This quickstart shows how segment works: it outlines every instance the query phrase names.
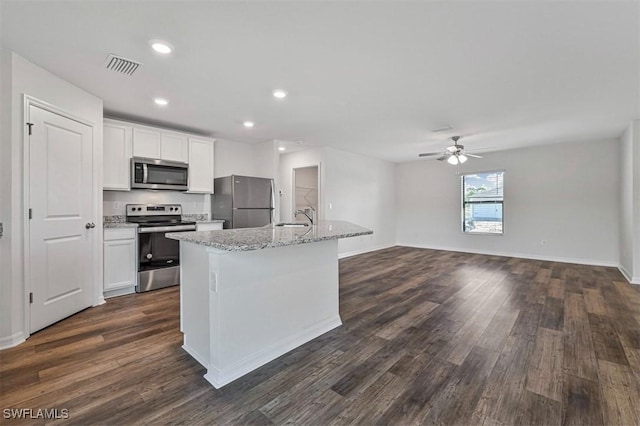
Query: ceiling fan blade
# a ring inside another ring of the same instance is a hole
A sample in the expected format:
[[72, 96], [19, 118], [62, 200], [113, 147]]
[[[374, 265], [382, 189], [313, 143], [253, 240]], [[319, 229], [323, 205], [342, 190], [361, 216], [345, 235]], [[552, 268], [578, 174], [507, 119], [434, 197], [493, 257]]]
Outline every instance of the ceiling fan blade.
[[437, 158], [438, 161], [442, 161], [446, 160], [451, 156], [447, 154], [443, 155], [441, 157]]
[[437, 155], [442, 155], [442, 152], [432, 152], [428, 153], [422, 153], [418, 154], [418, 157], [423, 157]]
[[465, 152], [464, 155], [466, 155], [468, 157], [479, 158], [483, 158], [482, 156], [478, 155], [472, 154]]

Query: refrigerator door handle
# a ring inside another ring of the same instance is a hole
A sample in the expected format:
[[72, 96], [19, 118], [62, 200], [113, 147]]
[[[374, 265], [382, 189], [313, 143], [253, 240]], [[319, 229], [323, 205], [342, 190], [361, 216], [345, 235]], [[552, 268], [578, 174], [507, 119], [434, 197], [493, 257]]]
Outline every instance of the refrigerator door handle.
[[274, 180], [272, 179], [270, 184], [271, 190], [271, 223], [274, 223], [275, 205], [275, 187]]

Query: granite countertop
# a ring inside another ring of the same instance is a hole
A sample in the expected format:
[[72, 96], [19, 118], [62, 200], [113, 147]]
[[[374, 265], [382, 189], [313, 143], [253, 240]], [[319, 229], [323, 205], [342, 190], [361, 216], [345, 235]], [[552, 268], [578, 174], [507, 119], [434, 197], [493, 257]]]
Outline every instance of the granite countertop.
[[136, 228], [139, 226], [138, 225], [134, 223], [122, 222], [104, 222], [103, 225], [103, 229], [113, 229], [132, 228]]
[[373, 234], [373, 231], [346, 221], [320, 221], [317, 225], [300, 227], [279, 227], [270, 225], [260, 228], [231, 229], [214, 231], [167, 233], [165, 237], [173, 239], [197, 244], [231, 252], [258, 250], [268, 248], [286, 246]]
[[[103, 216], [103, 229], [137, 228], [138, 224], [126, 222], [126, 217], [123, 215], [115, 215], [111, 216]], [[207, 214], [186, 214], [182, 215], [182, 219], [186, 221], [195, 221], [198, 223], [223, 223], [226, 221], [217, 219], [209, 220]]]

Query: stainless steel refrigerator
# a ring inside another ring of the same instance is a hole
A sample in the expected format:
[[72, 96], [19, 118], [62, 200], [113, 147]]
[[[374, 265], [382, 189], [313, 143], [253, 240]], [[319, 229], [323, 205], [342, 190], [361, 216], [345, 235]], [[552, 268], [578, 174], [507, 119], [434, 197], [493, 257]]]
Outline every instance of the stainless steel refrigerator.
[[212, 202], [211, 212], [214, 219], [225, 219], [224, 229], [262, 227], [272, 222], [274, 210], [274, 183], [272, 179], [242, 176], [233, 175], [214, 179], [214, 193], [211, 198]]

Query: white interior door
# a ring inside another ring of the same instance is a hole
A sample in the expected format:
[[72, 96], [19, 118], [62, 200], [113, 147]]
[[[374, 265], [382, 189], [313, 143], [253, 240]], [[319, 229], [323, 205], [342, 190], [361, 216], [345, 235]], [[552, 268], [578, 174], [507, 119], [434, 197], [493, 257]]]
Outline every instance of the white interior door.
[[29, 206], [31, 210], [31, 219], [29, 223], [29, 267], [32, 298], [30, 313], [30, 331], [34, 332], [92, 305], [92, 279], [94, 228], [90, 227], [94, 219], [92, 209], [93, 183], [93, 129], [86, 125], [32, 105], [29, 109], [29, 122], [33, 123], [29, 143]]

